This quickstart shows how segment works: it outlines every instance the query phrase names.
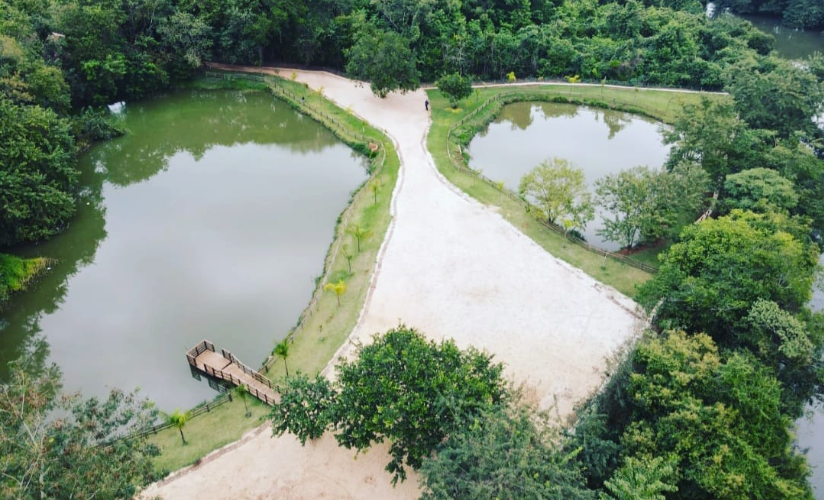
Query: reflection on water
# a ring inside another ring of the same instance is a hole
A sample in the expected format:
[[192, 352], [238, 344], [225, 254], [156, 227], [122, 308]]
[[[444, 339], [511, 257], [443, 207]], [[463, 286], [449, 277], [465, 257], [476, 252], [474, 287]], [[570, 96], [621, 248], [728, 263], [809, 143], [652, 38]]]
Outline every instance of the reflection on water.
[[67, 231], [44, 244], [20, 249], [21, 254], [55, 257], [60, 261], [33, 291], [14, 297], [0, 314], [0, 379], [7, 376], [6, 362], [18, 356], [26, 342], [40, 332], [50, 348], [52, 358], [62, 369], [67, 390], [81, 389], [88, 395], [103, 395], [106, 385], [129, 389], [139, 386], [164, 409], [189, 406], [214, 394], [207, 387], [192, 380], [183, 353], [205, 337], [230, 350], [249, 365], [257, 365], [267, 356], [274, 342], [288, 331], [309, 299], [333, 233], [336, 218], [346, 205], [352, 192], [366, 177], [363, 161], [318, 124], [265, 94], [232, 92], [184, 92], [143, 103], [129, 104], [122, 118], [131, 134], [96, 147], [81, 159], [83, 193], [77, 216]]
[[791, 29], [782, 25], [780, 18], [745, 14], [736, 16], [751, 22], [760, 31], [773, 35], [775, 39], [774, 48], [781, 57], [788, 59], [805, 59], [817, 52], [823, 53], [823, 31], [807, 31]]
[[[567, 159], [584, 170], [587, 181], [592, 188], [597, 179], [641, 164], [656, 168], [663, 166], [670, 149], [662, 143], [661, 124], [653, 120], [622, 112], [557, 103], [522, 103], [506, 105], [497, 119], [475, 137], [469, 146], [472, 168], [482, 170], [485, 176], [496, 181], [503, 181], [509, 189], [517, 191], [521, 177], [547, 158], [558, 157]], [[597, 209], [596, 217], [583, 232], [588, 242], [609, 250], [618, 250], [619, 244], [605, 241], [595, 233], [603, 225]]]

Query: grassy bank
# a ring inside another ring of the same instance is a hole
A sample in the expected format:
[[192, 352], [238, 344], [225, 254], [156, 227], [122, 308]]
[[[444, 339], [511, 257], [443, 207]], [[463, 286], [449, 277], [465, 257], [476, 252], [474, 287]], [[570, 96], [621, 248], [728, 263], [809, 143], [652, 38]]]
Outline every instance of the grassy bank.
[[[371, 176], [354, 193], [349, 206], [337, 221], [334, 237], [324, 263], [324, 270], [310, 304], [288, 336], [291, 342], [287, 361], [291, 375], [298, 371], [312, 375], [322, 371], [354, 327], [366, 297], [378, 251], [390, 224], [389, 206], [400, 163], [392, 142], [380, 132], [299, 83], [268, 77], [262, 81], [242, 79], [225, 80], [203, 79], [190, 83], [188, 87], [203, 90], [231, 89], [238, 90], [266, 90], [283, 99], [295, 108], [316, 119], [357, 151], [369, 153], [368, 142], [379, 145], [379, 149], [371, 155]], [[193, 463], [209, 452], [240, 438], [244, 432], [262, 423], [268, 411], [267, 407], [256, 401], [251, 419], [244, 416], [243, 404], [236, 401], [222, 405], [191, 420], [183, 429], [190, 444], [183, 446], [177, 429], [165, 429], [149, 439], [161, 448], [162, 454], [155, 461], [158, 471], [172, 471]], [[282, 381], [285, 376], [284, 361], [272, 359], [267, 375], [275, 382]], [[343, 280], [348, 288], [340, 297], [340, 306], [334, 293], [322, 290], [325, 283], [334, 283]], [[372, 235], [361, 239], [360, 250], [351, 230], [355, 225], [368, 229]], [[243, 360], [252, 365], [260, 360]]]
[[162, 453], [155, 460], [155, 468], [160, 472], [170, 472], [195, 462], [207, 454], [239, 439], [244, 433], [261, 424], [269, 413], [269, 407], [253, 398], [248, 396], [247, 403], [252, 416], [247, 417], [243, 402], [236, 398], [233, 402], [226, 403], [216, 407], [209, 412], [190, 420], [183, 429], [188, 444], [183, 446], [178, 429], [173, 428], [167, 429], [149, 437], [149, 441], [159, 447]]
[[[476, 88], [472, 96], [461, 102], [459, 109], [452, 109], [447, 99], [437, 90], [428, 90], [432, 113], [432, 124], [428, 137], [428, 147], [440, 172], [460, 189], [484, 204], [497, 206], [504, 217], [553, 255], [584, 271], [591, 276], [631, 297], [635, 295], [637, 285], [650, 278], [650, 273], [590, 251], [566, 240], [560, 235], [548, 229], [527, 212], [521, 202], [502, 194], [498, 189], [479, 179], [477, 174], [466, 167], [466, 156], [461, 152], [472, 138], [496, 117], [506, 103], [521, 101], [538, 101], [567, 102], [620, 110], [643, 115], [668, 123], [676, 118], [678, 110], [685, 104], [699, 102], [701, 94], [649, 90], [623, 89], [595, 86], [538, 85], [534, 86]], [[644, 264], [656, 265], [656, 256], [661, 249], [649, 249], [634, 257]], [[454, 129], [448, 143], [448, 131], [470, 114], [472, 118]], [[454, 161], [465, 167], [457, 168]]]
[[41, 257], [26, 259], [7, 254], [0, 254], [0, 304], [12, 294], [16, 292], [23, 291], [41, 275], [46, 271], [52, 260], [47, 258]]

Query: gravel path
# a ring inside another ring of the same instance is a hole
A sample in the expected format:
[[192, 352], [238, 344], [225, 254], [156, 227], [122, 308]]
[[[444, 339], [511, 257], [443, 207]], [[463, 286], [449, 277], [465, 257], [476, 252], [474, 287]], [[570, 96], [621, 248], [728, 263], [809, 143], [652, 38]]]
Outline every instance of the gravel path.
[[315, 89], [323, 87], [325, 95], [343, 108], [352, 107], [353, 111], [388, 134], [395, 141], [402, 158], [402, 174], [394, 196], [394, 221], [381, 253], [369, 298], [356, 329], [340, 354], [351, 357], [355, 343], [369, 341], [371, 335], [402, 323], [417, 328], [431, 338], [453, 338], [462, 349], [471, 346], [486, 350], [506, 365], [505, 373], [518, 383], [527, 383], [543, 408], [554, 407], [563, 419], [571, 414], [573, 405], [602, 383], [605, 360], [639, 328], [635, 302], [547, 253], [498, 214], [496, 208], [484, 206], [460, 192], [438, 173], [424, 144], [430, 121], [423, 105], [427, 95], [421, 90], [403, 95], [393, 94], [383, 100], [373, 97], [367, 85], [359, 86], [349, 80], [324, 72], [297, 72], [297, 78]]
[[[424, 144], [429, 123], [424, 90], [379, 99], [364, 85], [324, 72], [296, 71], [297, 79], [315, 89], [323, 87], [325, 96], [380, 128], [394, 140], [403, 162], [392, 205], [394, 218], [380, 253], [368, 298], [355, 330], [338, 355], [353, 356], [353, 346], [402, 322], [435, 339], [452, 338], [462, 348], [474, 346], [494, 354], [496, 360], [505, 363], [505, 376], [526, 385], [530, 394], [543, 408], [552, 408], [562, 420], [572, 416], [573, 405], [602, 384], [606, 360], [642, 327], [633, 301], [550, 255], [501, 217], [495, 208], [484, 206], [460, 192], [438, 173]], [[157, 494], [168, 500], [199, 499], [317, 498], [412, 499], [418, 495], [414, 473], [400, 488], [388, 491], [389, 475], [382, 470], [388, 459], [380, 447], [353, 461], [351, 452], [336, 447], [331, 435], [303, 449], [291, 436], [272, 439], [268, 431], [253, 434], [235, 448], [146, 492], [146, 499]]]

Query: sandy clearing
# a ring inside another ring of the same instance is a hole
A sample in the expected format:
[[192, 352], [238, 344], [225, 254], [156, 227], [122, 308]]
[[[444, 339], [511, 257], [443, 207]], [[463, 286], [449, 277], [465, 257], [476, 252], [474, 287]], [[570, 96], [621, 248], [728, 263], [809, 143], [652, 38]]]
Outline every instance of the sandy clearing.
[[[383, 100], [372, 96], [369, 87], [328, 73], [296, 71], [297, 79], [315, 89], [324, 87], [324, 95], [382, 129], [395, 141], [402, 163], [400, 181], [394, 192], [392, 225], [380, 253], [370, 293], [360, 319], [349, 340], [338, 353], [351, 358], [356, 344], [369, 342], [371, 335], [396, 326], [401, 321], [434, 339], [451, 338], [462, 348], [474, 346], [494, 354], [496, 360], [506, 363], [505, 374], [517, 382], [526, 383], [542, 407], [553, 407], [562, 419], [571, 416], [573, 405], [598, 387], [603, 380], [605, 361], [642, 326], [633, 301], [548, 254], [495, 212], [459, 192], [438, 173], [424, 144], [430, 120], [424, 109], [426, 94], [421, 90], [404, 95], [392, 94]], [[319, 498], [405, 499], [419, 496], [415, 473], [401, 487], [391, 490], [388, 474], [382, 470], [388, 460], [385, 447], [377, 447], [353, 461], [351, 451], [339, 449], [330, 435], [303, 449], [291, 436], [272, 439], [268, 431], [255, 434], [233, 449], [160, 485], [152, 486], [143, 497], [160, 496], [168, 500], [200, 499]]]
[[416, 475], [394, 488], [384, 467], [389, 460], [387, 446], [379, 445], [355, 457], [355, 452], [339, 447], [331, 433], [303, 447], [297, 439], [288, 435], [272, 439], [269, 424], [255, 430], [238, 446], [212, 460], [206, 459], [202, 465], [188, 469], [170, 480], [152, 485], [142, 493], [142, 499], [152, 499], [158, 496], [165, 499], [232, 500], [265, 500], [269, 499], [288, 500], [352, 500], [413, 499], [419, 496]]

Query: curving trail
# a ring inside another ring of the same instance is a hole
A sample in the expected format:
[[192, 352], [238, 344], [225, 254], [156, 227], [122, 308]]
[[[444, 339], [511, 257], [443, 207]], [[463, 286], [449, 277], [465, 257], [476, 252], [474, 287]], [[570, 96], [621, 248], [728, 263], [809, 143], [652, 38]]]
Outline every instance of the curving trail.
[[[393, 197], [393, 220], [380, 252], [368, 297], [358, 323], [339, 356], [351, 357], [358, 342], [369, 342], [371, 335], [396, 326], [401, 321], [434, 339], [453, 338], [461, 348], [472, 346], [488, 351], [506, 365], [505, 374], [517, 383], [524, 383], [533, 400], [564, 419], [572, 416], [573, 406], [602, 384], [607, 359], [623, 344], [630, 341], [643, 324], [633, 301], [547, 253], [491, 209], [459, 192], [436, 171], [425, 144], [430, 119], [424, 109], [425, 91], [375, 98], [367, 86], [325, 72], [297, 71], [297, 79], [315, 89], [323, 87], [325, 96], [383, 130], [395, 141], [403, 165]], [[330, 434], [303, 449], [292, 436], [273, 439], [259, 428], [231, 449], [146, 491], [144, 499], [159, 495], [165, 499], [302, 498], [413, 499], [419, 495], [415, 473], [395, 490], [389, 486], [389, 475], [382, 470], [387, 460], [383, 445], [354, 460], [352, 452], [338, 448]], [[276, 73], [276, 68], [245, 68], [250, 71]], [[331, 376], [334, 360], [325, 372]]]
[[394, 219], [378, 261], [370, 294], [358, 325], [339, 354], [350, 357], [357, 342], [368, 342], [372, 334], [392, 328], [401, 321], [435, 339], [453, 338], [461, 348], [474, 346], [494, 354], [496, 360], [506, 363], [505, 373], [518, 383], [526, 383], [542, 408], [554, 408], [563, 419], [572, 414], [573, 405], [601, 384], [606, 359], [633, 336], [639, 325], [635, 302], [547, 253], [498, 214], [497, 209], [486, 207], [462, 194], [438, 173], [424, 144], [430, 121], [423, 105], [427, 95], [421, 90], [403, 95], [394, 93], [382, 100], [373, 96], [367, 86], [324, 72], [297, 71], [297, 79], [315, 89], [323, 87], [325, 96], [384, 130], [396, 143], [402, 159], [402, 174], [394, 195]]

